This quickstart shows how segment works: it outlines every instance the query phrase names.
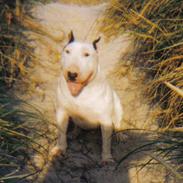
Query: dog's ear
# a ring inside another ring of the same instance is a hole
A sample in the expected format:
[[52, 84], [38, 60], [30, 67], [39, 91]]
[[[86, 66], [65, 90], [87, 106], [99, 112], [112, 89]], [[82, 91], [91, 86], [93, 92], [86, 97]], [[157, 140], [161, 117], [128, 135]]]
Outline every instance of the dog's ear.
[[75, 40], [74, 35], [72, 29], [71, 32], [69, 34], [69, 40], [68, 44], [74, 41]]
[[97, 50], [97, 43], [100, 41], [101, 37], [97, 38], [99, 39], [94, 40], [92, 44], [93, 44], [94, 49]]

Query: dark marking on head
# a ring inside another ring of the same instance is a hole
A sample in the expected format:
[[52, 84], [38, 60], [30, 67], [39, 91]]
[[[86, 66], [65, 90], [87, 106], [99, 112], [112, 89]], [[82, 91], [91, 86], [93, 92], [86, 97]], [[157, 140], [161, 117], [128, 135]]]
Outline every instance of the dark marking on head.
[[74, 36], [72, 29], [69, 35], [69, 40], [68, 44], [72, 42], [74, 42], [75, 39]]
[[100, 41], [101, 37], [97, 38], [99, 39], [94, 40], [92, 44], [93, 44], [94, 49], [97, 50], [97, 43]]

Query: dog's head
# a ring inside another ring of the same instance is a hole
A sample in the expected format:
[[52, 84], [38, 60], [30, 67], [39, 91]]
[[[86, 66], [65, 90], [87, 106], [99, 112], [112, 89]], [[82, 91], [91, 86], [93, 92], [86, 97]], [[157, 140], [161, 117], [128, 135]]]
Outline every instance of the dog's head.
[[97, 43], [100, 39], [101, 38], [99, 38], [92, 43], [92, 44], [80, 42], [75, 41], [74, 36], [72, 31], [71, 31], [69, 40], [68, 44], [64, 47], [62, 57], [61, 63], [64, 77], [67, 83], [68, 87], [70, 91], [73, 96], [77, 96], [82, 90], [95, 76], [97, 71], [98, 65]]

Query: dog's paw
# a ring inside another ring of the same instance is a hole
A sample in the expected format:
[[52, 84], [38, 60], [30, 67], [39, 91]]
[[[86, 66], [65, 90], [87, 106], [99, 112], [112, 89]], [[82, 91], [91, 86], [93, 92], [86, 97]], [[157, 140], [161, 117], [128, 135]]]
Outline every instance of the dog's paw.
[[103, 159], [102, 158], [101, 165], [102, 166], [111, 165], [115, 163], [114, 159], [111, 157], [109, 158], [105, 159], [107, 158]]
[[62, 155], [66, 152], [62, 150], [59, 146], [56, 146], [52, 148], [49, 155], [49, 160], [51, 161], [60, 156], [61, 155]]
[[113, 155], [102, 155], [102, 159], [101, 164], [103, 166], [111, 164], [114, 164], [115, 162], [112, 156]]
[[114, 135], [116, 135], [116, 140], [117, 142], [121, 142], [125, 143], [127, 141], [128, 137], [128, 135], [122, 132], [118, 132]]

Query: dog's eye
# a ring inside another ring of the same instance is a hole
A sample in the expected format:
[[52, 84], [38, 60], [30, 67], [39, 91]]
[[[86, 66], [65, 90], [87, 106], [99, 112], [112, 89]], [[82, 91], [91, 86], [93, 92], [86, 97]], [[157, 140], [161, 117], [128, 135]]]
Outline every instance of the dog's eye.
[[85, 58], [86, 57], [90, 56], [90, 54], [88, 53], [84, 53]]
[[65, 50], [66, 53], [69, 54], [70, 54], [70, 51], [69, 50]]

